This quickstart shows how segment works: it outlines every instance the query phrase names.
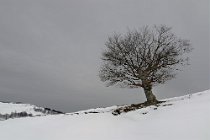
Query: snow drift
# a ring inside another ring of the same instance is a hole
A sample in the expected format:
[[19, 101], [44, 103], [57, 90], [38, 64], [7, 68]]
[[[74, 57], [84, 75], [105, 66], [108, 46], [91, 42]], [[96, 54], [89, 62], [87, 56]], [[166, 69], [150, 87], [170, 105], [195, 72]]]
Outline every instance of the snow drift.
[[118, 107], [116, 106], [105, 108], [101, 108], [78, 112], [58, 115], [50, 115], [38, 117], [30, 117], [14, 119], [9, 119], [5, 121], [0, 121], [0, 125], [1, 139], [10, 140], [16, 139], [25, 140], [70, 140], [68, 139], [77, 140], [142, 140], [206, 140], [210, 140], [210, 90], [175, 98], [167, 99], [166, 102], [157, 107], [155, 106], [151, 106], [126, 113], [123, 113], [117, 116], [112, 115], [112, 111]]

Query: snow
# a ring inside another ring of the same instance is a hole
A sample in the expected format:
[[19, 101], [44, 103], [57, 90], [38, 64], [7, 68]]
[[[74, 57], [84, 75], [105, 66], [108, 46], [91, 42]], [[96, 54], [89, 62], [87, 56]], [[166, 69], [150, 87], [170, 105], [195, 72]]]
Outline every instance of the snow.
[[37, 115], [43, 115], [43, 113], [42, 112], [38, 112], [33, 109], [36, 108], [40, 108], [34, 105], [27, 104], [15, 103], [6, 103], [0, 102], [0, 114], [11, 114], [12, 112], [21, 113], [19, 112], [24, 112], [24, 111], [30, 114]]
[[39, 107], [34, 105], [18, 103], [1, 102], [0, 103], [0, 121], [13, 118], [17, 118], [29, 116], [41, 116], [53, 114], [60, 114], [63, 112], [61, 112], [47, 108]]
[[[50, 115], [38, 117], [30, 117], [13, 119], [9, 119], [5, 121], [0, 121], [0, 125], [1, 139], [10, 140], [16, 139], [27, 140], [70, 140], [68, 139], [77, 140], [142, 140], [181, 140], [210, 140], [210, 90], [185, 96], [168, 99], [160, 107], [152, 106], [115, 116], [110, 113], [118, 106], [109, 107], [104, 109], [102, 108], [94, 109], [72, 113], [57, 115]], [[99, 113], [89, 113], [91, 112], [101, 112]], [[0, 113], [2, 111], [0, 107]]]

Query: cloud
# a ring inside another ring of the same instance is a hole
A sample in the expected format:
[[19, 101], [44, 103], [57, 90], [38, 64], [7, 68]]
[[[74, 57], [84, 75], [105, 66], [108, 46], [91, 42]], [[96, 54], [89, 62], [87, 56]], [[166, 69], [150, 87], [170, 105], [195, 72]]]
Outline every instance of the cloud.
[[165, 85], [159, 87], [155, 87], [154, 91], [159, 98], [170, 97], [208, 89], [210, 84], [210, 78], [209, 73], [210, 69], [209, 56], [209, 3], [207, 0], [197, 1], [174, 1], [162, 0], [158, 1], [142, 0], [122, 1], [118, 0], [114, 1], [98, 1], [92, 0], [84, 1], [62, 0], [58, 1], [52, 0], [44, 0], [28, 1], [24, 0], [14, 1], [5, 1], [0, 1], [0, 46], [1, 50], [0, 55], [0, 94], [1, 100], [20, 101], [51, 107], [69, 112], [87, 108], [144, 101], [145, 98], [141, 90], [122, 89], [114, 88], [106, 88], [102, 82], [98, 79], [98, 71], [101, 63], [100, 58], [107, 37], [115, 32], [126, 32], [127, 28], [131, 29], [140, 27], [144, 25], [165, 24], [172, 27], [174, 32], [180, 37], [189, 39], [195, 49], [190, 56], [191, 60], [191, 65], [183, 70], [176, 79], [169, 82]]

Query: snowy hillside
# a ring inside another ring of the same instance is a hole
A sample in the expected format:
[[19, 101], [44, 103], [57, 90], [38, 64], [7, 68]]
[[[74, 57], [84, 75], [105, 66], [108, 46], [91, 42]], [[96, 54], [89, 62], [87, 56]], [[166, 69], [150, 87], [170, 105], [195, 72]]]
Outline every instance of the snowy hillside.
[[30, 117], [14, 119], [9, 119], [5, 121], [0, 121], [0, 125], [1, 139], [10, 140], [16, 139], [25, 140], [75, 140], [210, 140], [210, 90], [185, 96], [168, 99], [158, 107], [152, 106], [122, 114], [115, 116], [111, 112], [118, 107], [116, 106], [103, 109], [104, 108], [94, 109], [73, 113], [58, 115], [52, 115], [37, 117]]
[[34, 105], [18, 103], [12, 103], [4, 102], [0, 102], [0, 120], [3, 120], [11, 118], [16, 118], [29, 116], [31, 117], [38, 116], [42, 116], [50, 114], [58, 114], [63, 112], [56, 111], [48, 108], [38, 107]]

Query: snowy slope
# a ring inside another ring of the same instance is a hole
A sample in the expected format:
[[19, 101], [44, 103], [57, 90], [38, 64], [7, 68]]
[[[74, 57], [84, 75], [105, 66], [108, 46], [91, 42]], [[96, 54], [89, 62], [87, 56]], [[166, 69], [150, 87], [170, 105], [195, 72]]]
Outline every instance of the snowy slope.
[[[23, 111], [27, 116], [41, 116], [51, 114], [55, 114], [60, 113], [53, 110], [47, 108], [39, 107], [38, 107], [34, 105], [18, 103], [14, 103], [0, 102], [0, 120], [4, 120], [6, 115], [7, 119], [8, 117], [8, 116], [12, 116], [10, 115], [13, 114], [12, 118], [14, 118], [21, 117], [25, 117], [23, 116], [18, 116], [18, 114], [22, 113], [23, 115]], [[10, 117], [8, 118], [10, 118], [12, 117]]]
[[1, 139], [10, 140], [16, 139], [25, 140], [75, 140], [147, 140], [210, 140], [210, 89], [196, 94], [173, 98], [169, 99], [159, 107], [152, 106], [116, 116], [112, 115], [111, 113], [116, 106], [103, 109], [102, 108], [79, 112], [59, 115], [53, 115], [38, 117], [31, 117], [15, 119], [11, 119], [4, 121], [0, 121], [0, 125]]

